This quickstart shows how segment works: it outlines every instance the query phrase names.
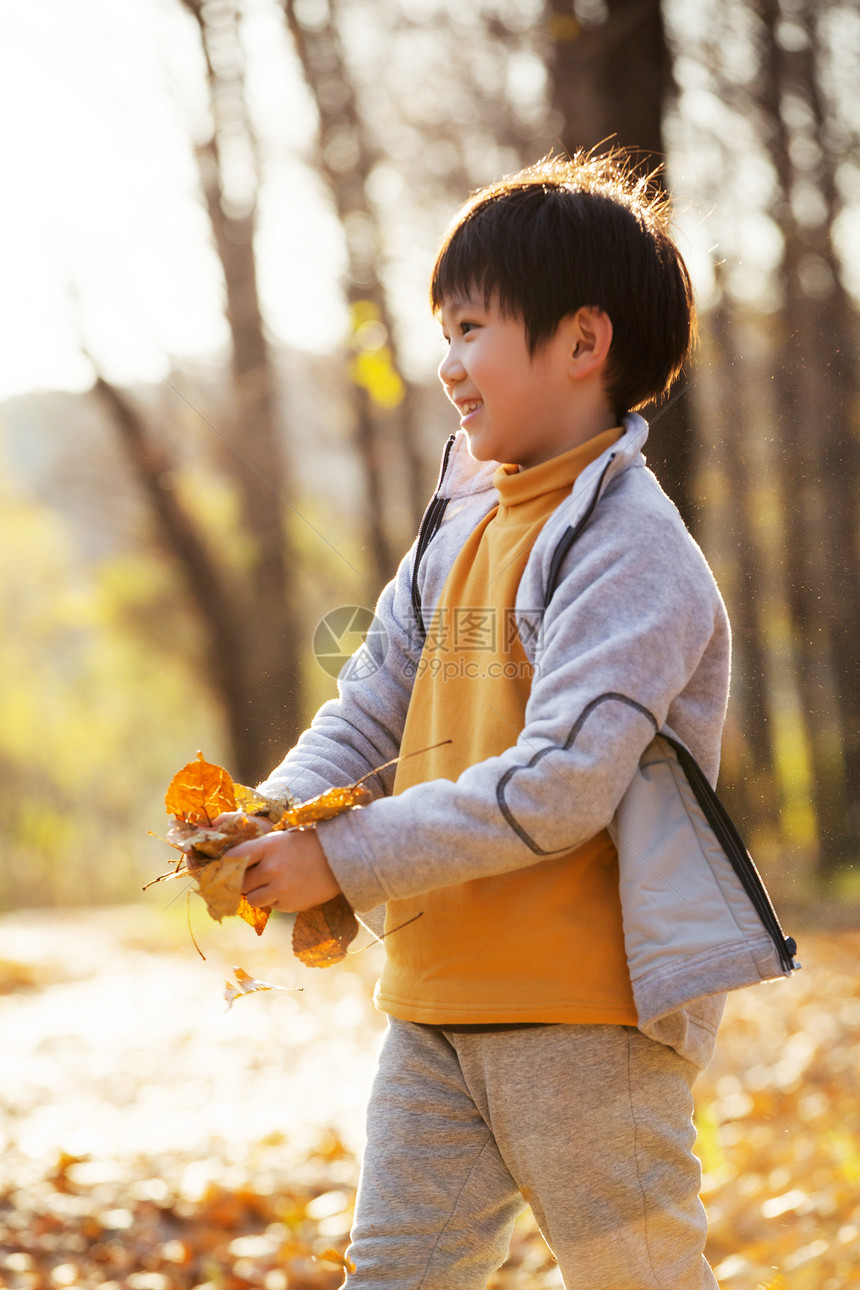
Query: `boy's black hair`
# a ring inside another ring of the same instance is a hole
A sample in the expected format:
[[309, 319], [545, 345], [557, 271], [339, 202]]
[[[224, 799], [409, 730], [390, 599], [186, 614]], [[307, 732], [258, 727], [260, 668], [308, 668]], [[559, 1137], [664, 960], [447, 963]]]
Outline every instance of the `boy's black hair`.
[[504, 314], [522, 317], [531, 355], [553, 335], [562, 319], [584, 306], [601, 308], [610, 318], [614, 331], [603, 382], [614, 413], [620, 416], [662, 395], [680, 372], [695, 338], [695, 312], [690, 275], [670, 232], [669, 200], [650, 175], [638, 175], [624, 153], [617, 151], [606, 155], [579, 153], [571, 159], [550, 157], [478, 191], [464, 204], [445, 236], [432, 273], [430, 295], [434, 311], [439, 312], [446, 300], [478, 290], [489, 304], [495, 295]]

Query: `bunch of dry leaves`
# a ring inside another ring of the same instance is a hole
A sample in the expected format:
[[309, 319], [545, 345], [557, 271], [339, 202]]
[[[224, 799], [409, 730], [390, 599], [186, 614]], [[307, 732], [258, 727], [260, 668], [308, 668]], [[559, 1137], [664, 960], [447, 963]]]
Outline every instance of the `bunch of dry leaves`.
[[[306, 803], [297, 803], [290, 798], [273, 799], [234, 781], [225, 769], [205, 760], [201, 752], [196, 759], [183, 766], [172, 778], [165, 797], [165, 807], [174, 820], [164, 840], [183, 855], [171, 871], [160, 875], [148, 886], [173, 879], [190, 877], [212, 918], [220, 922], [224, 917], [237, 915], [261, 935], [269, 920], [270, 910], [253, 907], [241, 893], [247, 861], [231, 851], [240, 844], [270, 831], [313, 827], [316, 823], [366, 803], [371, 797], [363, 782], [330, 789]], [[353, 911], [341, 894], [326, 903], [297, 914], [293, 927], [293, 950], [302, 963], [323, 968], [342, 961], [359, 928]], [[228, 1002], [242, 994], [273, 987], [236, 968], [234, 981], [228, 983]]]

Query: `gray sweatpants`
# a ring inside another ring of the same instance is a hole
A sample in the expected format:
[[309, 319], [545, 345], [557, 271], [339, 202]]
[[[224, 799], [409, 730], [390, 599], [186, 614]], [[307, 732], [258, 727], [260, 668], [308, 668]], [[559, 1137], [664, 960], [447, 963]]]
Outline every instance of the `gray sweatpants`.
[[442, 1031], [391, 1018], [368, 1108], [368, 1136], [349, 1255], [357, 1267], [345, 1284], [352, 1290], [485, 1290], [488, 1276], [505, 1261], [514, 1221], [528, 1203], [558, 1261], [566, 1290], [712, 1290], [717, 1284], [703, 1256], [707, 1222], [698, 1194], [702, 1172], [694, 1155], [691, 1088], [697, 1072], [692, 1065], [632, 1027], [609, 1025], [557, 1025], [483, 1033]]

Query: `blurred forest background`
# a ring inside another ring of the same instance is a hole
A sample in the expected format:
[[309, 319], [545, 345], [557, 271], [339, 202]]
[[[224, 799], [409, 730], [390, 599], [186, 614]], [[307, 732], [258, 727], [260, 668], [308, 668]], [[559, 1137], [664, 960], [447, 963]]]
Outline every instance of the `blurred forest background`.
[[163, 865], [163, 848], [145, 833], [161, 826], [167, 780], [199, 748], [247, 783], [266, 774], [335, 683], [313, 658], [312, 635], [321, 617], [339, 605], [370, 605], [413, 536], [453, 420], [436, 388], [437, 330], [426, 305], [426, 279], [445, 223], [470, 189], [549, 152], [618, 144], [634, 149], [647, 170], [662, 162], [702, 312], [702, 345], [675, 401], [647, 413], [655, 423], [648, 458], [702, 545], [729, 603], [737, 648], [721, 790], [778, 895], [852, 894], [860, 828], [860, 708], [857, 475], [860, 272], [860, 11], [852, 0], [479, 0], [149, 0], [67, 6], [46, 1], [6, 13], [2, 48], [5, 325], [0, 402], [0, 797], [0, 907], [127, 900]]

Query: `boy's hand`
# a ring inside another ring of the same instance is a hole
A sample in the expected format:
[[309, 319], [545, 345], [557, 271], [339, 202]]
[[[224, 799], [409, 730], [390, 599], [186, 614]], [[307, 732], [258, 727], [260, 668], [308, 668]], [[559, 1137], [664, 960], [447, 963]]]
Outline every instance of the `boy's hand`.
[[298, 912], [326, 902], [339, 894], [341, 890], [329, 866], [314, 829], [294, 830], [273, 832], [238, 845], [228, 854], [248, 858], [242, 892], [250, 904], [257, 908], [272, 908], [285, 912]]

